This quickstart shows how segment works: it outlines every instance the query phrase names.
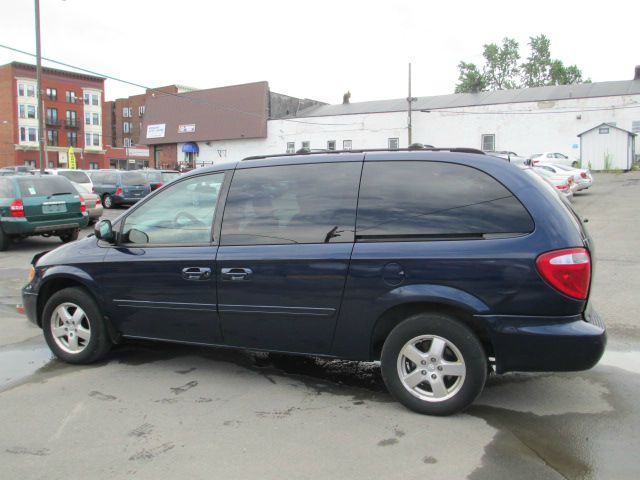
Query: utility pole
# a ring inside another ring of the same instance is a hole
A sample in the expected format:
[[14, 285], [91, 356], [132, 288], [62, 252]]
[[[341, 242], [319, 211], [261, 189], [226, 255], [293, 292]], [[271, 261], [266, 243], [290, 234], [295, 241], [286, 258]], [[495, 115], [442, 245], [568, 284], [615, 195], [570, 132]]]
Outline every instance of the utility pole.
[[42, 86], [41, 48], [40, 31], [40, 9], [39, 0], [35, 0], [35, 19], [36, 41], [36, 59], [37, 63], [36, 67], [37, 89], [38, 119], [38, 134], [39, 150], [40, 172], [44, 173], [46, 160], [45, 155], [44, 120]]
[[409, 63], [408, 68], [408, 95], [407, 99], [408, 105], [408, 147], [413, 143], [412, 140], [412, 102], [418, 100], [414, 97], [412, 97], [411, 90], [411, 63]]

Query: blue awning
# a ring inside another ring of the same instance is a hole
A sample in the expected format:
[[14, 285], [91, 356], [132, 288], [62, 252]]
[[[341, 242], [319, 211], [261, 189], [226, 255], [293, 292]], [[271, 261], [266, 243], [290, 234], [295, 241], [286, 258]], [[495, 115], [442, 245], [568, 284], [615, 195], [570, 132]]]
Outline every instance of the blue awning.
[[197, 144], [198, 143], [190, 142], [189, 143], [185, 143], [182, 147], [182, 152], [189, 153], [199, 153], [199, 148]]

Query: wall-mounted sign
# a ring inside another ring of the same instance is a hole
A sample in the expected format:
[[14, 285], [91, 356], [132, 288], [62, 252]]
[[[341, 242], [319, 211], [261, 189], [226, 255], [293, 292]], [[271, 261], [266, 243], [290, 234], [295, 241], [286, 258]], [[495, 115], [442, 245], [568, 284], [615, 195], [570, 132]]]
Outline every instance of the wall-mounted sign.
[[149, 149], [141, 148], [127, 148], [127, 156], [138, 157], [148, 157], [149, 155]]
[[178, 133], [191, 133], [195, 132], [196, 128], [196, 124], [182, 124], [178, 126]]
[[610, 129], [606, 127], [602, 127], [598, 129], [600, 135], [601, 134], [609, 134], [610, 130]]
[[151, 125], [147, 125], [147, 138], [163, 138], [165, 135], [165, 130], [166, 124], [155, 124]]

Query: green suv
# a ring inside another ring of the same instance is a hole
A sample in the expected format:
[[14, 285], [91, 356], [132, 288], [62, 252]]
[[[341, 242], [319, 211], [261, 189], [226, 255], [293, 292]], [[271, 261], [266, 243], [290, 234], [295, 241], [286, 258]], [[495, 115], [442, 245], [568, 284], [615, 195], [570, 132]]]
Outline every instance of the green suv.
[[10, 176], [0, 177], [0, 251], [4, 251], [9, 247], [12, 238], [23, 238], [29, 236], [40, 235], [45, 237], [56, 236], [64, 243], [78, 239], [79, 229], [86, 226], [89, 220], [84, 200], [73, 187], [69, 180], [61, 176], [34, 176]]

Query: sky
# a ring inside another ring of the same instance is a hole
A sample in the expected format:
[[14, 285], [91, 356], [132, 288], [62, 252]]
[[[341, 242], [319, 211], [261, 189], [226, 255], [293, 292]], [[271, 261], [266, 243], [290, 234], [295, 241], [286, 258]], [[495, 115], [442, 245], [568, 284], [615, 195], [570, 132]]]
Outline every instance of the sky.
[[[351, 102], [404, 98], [408, 88], [408, 63], [412, 64], [412, 96], [427, 96], [453, 93], [459, 74], [457, 66], [460, 61], [483, 63], [482, 48], [485, 43], [501, 42], [507, 36], [520, 42], [522, 59], [527, 57], [529, 37], [544, 34], [551, 40], [551, 56], [579, 67], [592, 82], [633, 79], [634, 66], [640, 63], [636, 42], [640, 2], [611, 0], [606, 2], [562, 1], [467, 1], [445, 2], [394, 0], [291, 1], [237, 0], [229, 2], [193, 0], [40, 0], [42, 56], [149, 87], [177, 84], [198, 88], [209, 88], [267, 80], [273, 92], [339, 104], [345, 91], [351, 91]], [[29, 0], [0, 0], [0, 44], [35, 53], [34, 2]], [[142, 93], [142, 89], [107, 79], [104, 96], [108, 100]], [[16, 61], [35, 63], [35, 58], [0, 48], [0, 64]], [[64, 68], [46, 61], [45, 66]]]

